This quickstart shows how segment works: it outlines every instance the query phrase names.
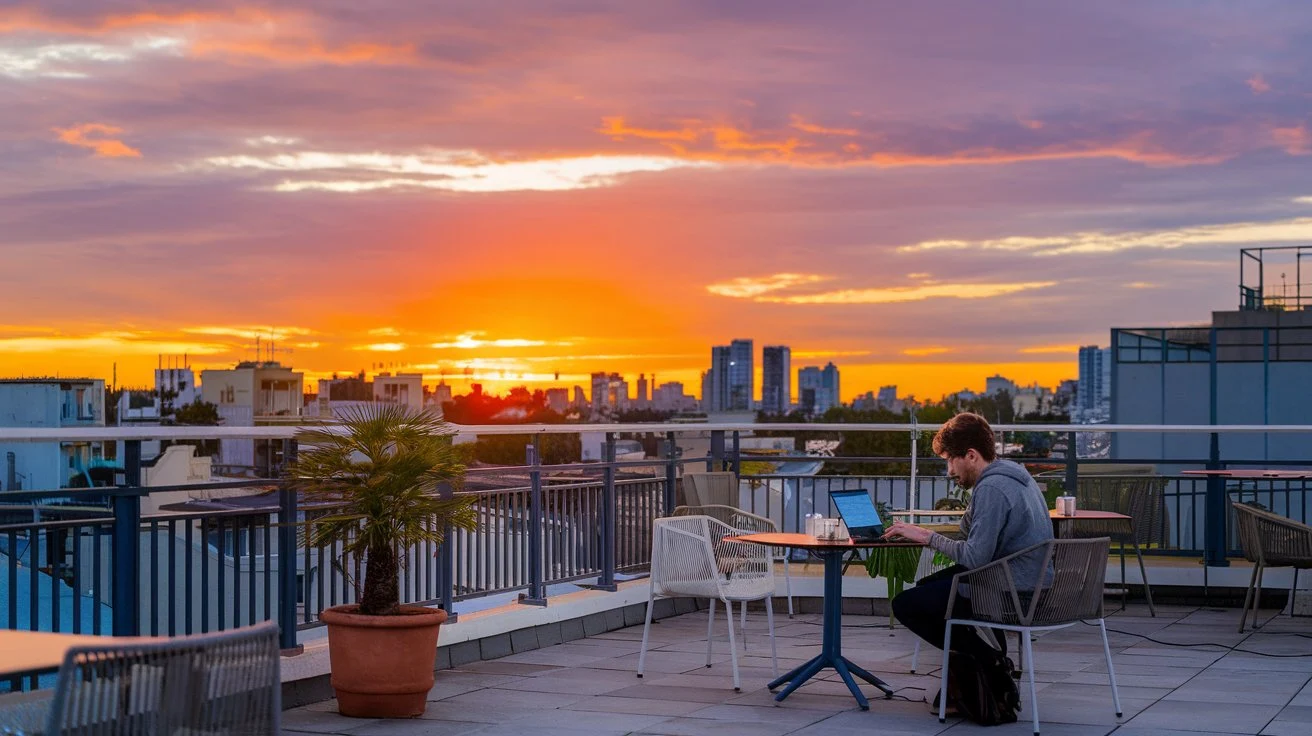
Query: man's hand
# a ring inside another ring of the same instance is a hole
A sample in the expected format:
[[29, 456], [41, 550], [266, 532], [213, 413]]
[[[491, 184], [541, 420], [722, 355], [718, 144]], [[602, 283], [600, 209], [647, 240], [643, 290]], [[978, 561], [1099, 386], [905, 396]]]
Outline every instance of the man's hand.
[[895, 521], [883, 535], [884, 539], [900, 538], [921, 544], [927, 544], [929, 539], [933, 532], [929, 530], [915, 525], [900, 521]]

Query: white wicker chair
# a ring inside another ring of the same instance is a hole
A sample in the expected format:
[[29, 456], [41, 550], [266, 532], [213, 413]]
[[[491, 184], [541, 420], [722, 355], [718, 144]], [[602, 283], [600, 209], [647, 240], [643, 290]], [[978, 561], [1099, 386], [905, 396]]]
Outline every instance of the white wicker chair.
[[185, 733], [254, 736], [280, 732], [281, 694], [277, 624], [268, 622], [248, 628], [144, 643], [116, 644], [109, 638], [105, 646], [80, 646], [69, 650], [60, 669], [52, 696], [38, 723], [19, 725], [17, 733], [42, 733], [47, 735], [126, 736]]
[[711, 666], [715, 601], [725, 602], [735, 692], [741, 689], [734, 632], [733, 609], [734, 602], [744, 606], [750, 601], [764, 600], [771, 643], [772, 664], [777, 675], [777, 650], [775, 642], [772, 603], [775, 587], [770, 553], [766, 547], [747, 543], [726, 541], [725, 537], [739, 534], [738, 530], [705, 514], [654, 519], [651, 565], [651, 584], [637, 671], [639, 679], [643, 676], [654, 602], [657, 597], [685, 596], [710, 599], [707, 638], [707, 667]]
[[[743, 533], [774, 533], [780, 531], [779, 526], [773, 520], [729, 506], [719, 505], [679, 506], [674, 509], [672, 516], [702, 515], [709, 516]], [[788, 615], [791, 619], [794, 615], [794, 608], [791, 590], [791, 582], [789, 549], [780, 547], [770, 547], [769, 553], [773, 562], [783, 561]], [[745, 606], [743, 613], [745, 621]]]
[[[1023, 657], [1028, 674], [1034, 735], [1040, 734], [1032, 642], [1032, 631], [1066, 628], [1084, 620], [1098, 619], [1116, 715], [1119, 719], [1122, 713], [1104, 618], [1104, 586], [1110, 538], [1062, 539], [1040, 543], [980, 567], [956, 575], [947, 606], [948, 616], [941, 675], [941, 693], [948, 693], [948, 662], [953, 626], [967, 625], [1020, 633]], [[1050, 571], [1049, 579], [1031, 592], [1017, 590], [1010, 564], [1021, 559], [1043, 562], [1039, 570]], [[969, 584], [973, 619], [967, 620], [950, 618], [961, 583]], [[939, 697], [939, 721], [945, 723], [947, 697]]]

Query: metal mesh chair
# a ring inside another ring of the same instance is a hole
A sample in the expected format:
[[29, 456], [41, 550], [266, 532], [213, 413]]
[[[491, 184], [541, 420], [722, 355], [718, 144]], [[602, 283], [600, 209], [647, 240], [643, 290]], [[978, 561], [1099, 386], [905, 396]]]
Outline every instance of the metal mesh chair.
[[[672, 516], [703, 515], [709, 516], [743, 533], [772, 533], [780, 531], [778, 524], [768, 518], [740, 510], [731, 506], [715, 505], [705, 506], [679, 506], [674, 509]], [[773, 563], [783, 561], [788, 615], [791, 619], [794, 615], [794, 610], [791, 586], [789, 550], [785, 548], [772, 548], [768, 548]], [[745, 621], [745, 606], [742, 614]]]
[[1123, 593], [1121, 610], [1125, 608], [1129, 587], [1126, 583], [1126, 545], [1132, 546], [1140, 568], [1145, 597], [1150, 614], [1155, 617], [1156, 613], [1140, 545], [1164, 544], [1169, 530], [1164, 495], [1165, 479], [1153, 477], [1095, 477], [1079, 478], [1077, 497], [1080, 509], [1108, 511], [1130, 516], [1129, 520], [1108, 520], [1080, 519], [1078, 523], [1059, 525], [1063, 538], [1095, 538], [1106, 537], [1119, 546], [1120, 568], [1120, 583]]
[[710, 599], [707, 630], [707, 667], [711, 666], [716, 599], [725, 603], [735, 691], [741, 691], [734, 631], [733, 610], [734, 602], [744, 606], [750, 601], [764, 600], [771, 643], [772, 662], [777, 676], [777, 650], [775, 641], [772, 602], [775, 586], [769, 549], [761, 545], [726, 540], [724, 537], [736, 535], [738, 530], [705, 514], [654, 519], [651, 565], [651, 584], [637, 671], [639, 679], [643, 676], [654, 601], [658, 597], [685, 596]]
[[1297, 588], [1298, 570], [1312, 568], [1312, 528], [1282, 516], [1242, 503], [1233, 503], [1241, 546], [1246, 558], [1255, 564], [1246, 595], [1238, 631], [1244, 633], [1251, 601], [1254, 628], [1260, 628], [1257, 619], [1263, 572], [1268, 567], [1294, 567], [1294, 578], [1290, 591], [1291, 606]]
[[683, 486], [688, 506], [709, 506], [713, 505], [738, 507], [738, 477], [731, 471], [717, 471], [715, 472], [684, 472], [683, 477]]
[[[1020, 633], [1023, 658], [1028, 674], [1034, 735], [1040, 733], [1031, 632], [1066, 628], [1087, 619], [1098, 619], [1117, 718], [1122, 714], [1104, 619], [1103, 592], [1110, 539], [1053, 540], [1035, 545], [975, 569], [955, 575], [947, 609], [950, 618], [961, 584], [968, 584], [973, 619], [948, 619], [944, 647], [941, 677], [943, 694], [948, 691], [948, 663], [953, 626], [968, 625]], [[1037, 569], [1046, 571], [1043, 580], [1035, 591], [1021, 591], [1016, 588], [1011, 566], [1013, 562], [1020, 564], [1042, 563]], [[939, 721], [945, 722], [947, 700], [945, 696], [939, 698]]]
[[281, 702], [278, 626], [268, 622], [244, 629], [142, 643], [74, 647], [68, 651], [60, 668], [43, 733], [49, 736], [72, 733], [81, 736], [124, 736], [164, 734], [222, 734], [236, 736], [279, 733]]

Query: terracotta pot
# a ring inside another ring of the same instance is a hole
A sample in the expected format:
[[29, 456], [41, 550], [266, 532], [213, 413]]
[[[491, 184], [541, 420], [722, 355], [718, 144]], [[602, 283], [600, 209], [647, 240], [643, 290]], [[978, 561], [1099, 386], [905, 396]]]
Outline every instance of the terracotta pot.
[[319, 616], [328, 629], [332, 685], [338, 700], [340, 714], [353, 717], [398, 718], [419, 716], [426, 710], [426, 695], [433, 685], [439, 627], [447, 618], [446, 611], [416, 606], [402, 606], [400, 614], [392, 616], [360, 615], [355, 604], [325, 609]]

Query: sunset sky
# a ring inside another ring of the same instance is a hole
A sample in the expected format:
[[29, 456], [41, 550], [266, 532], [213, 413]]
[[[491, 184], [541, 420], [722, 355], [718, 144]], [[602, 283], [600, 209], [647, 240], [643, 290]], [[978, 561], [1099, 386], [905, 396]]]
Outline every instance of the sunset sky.
[[186, 355], [197, 370], [255, 357], [255, 337], [276, 340], [278, 358], [314, 378], [384, 365], [456, 384], [480, 379], [491, 389], [582, 384], [597, 369], [683, 381], [696, 394], [713, 346], [744, 336], [762, 345], [790, 344], [794, 368], [833, 361], [842, 371], [843, 399], [892, 383], [923, 398], [982, 384], [995, 371], [1023, 383], [1074, 378], [1076, 345], [1108, 342], [1110, 328], [1197, 323], [1238, 304], [1238, 248], [1312, 243], [1312, 2], [1283, 2], [644, 2], [155, 2], [64, 0], [0, 4], [0, 375], [88, 375], [146, 386], [160, 354]]

